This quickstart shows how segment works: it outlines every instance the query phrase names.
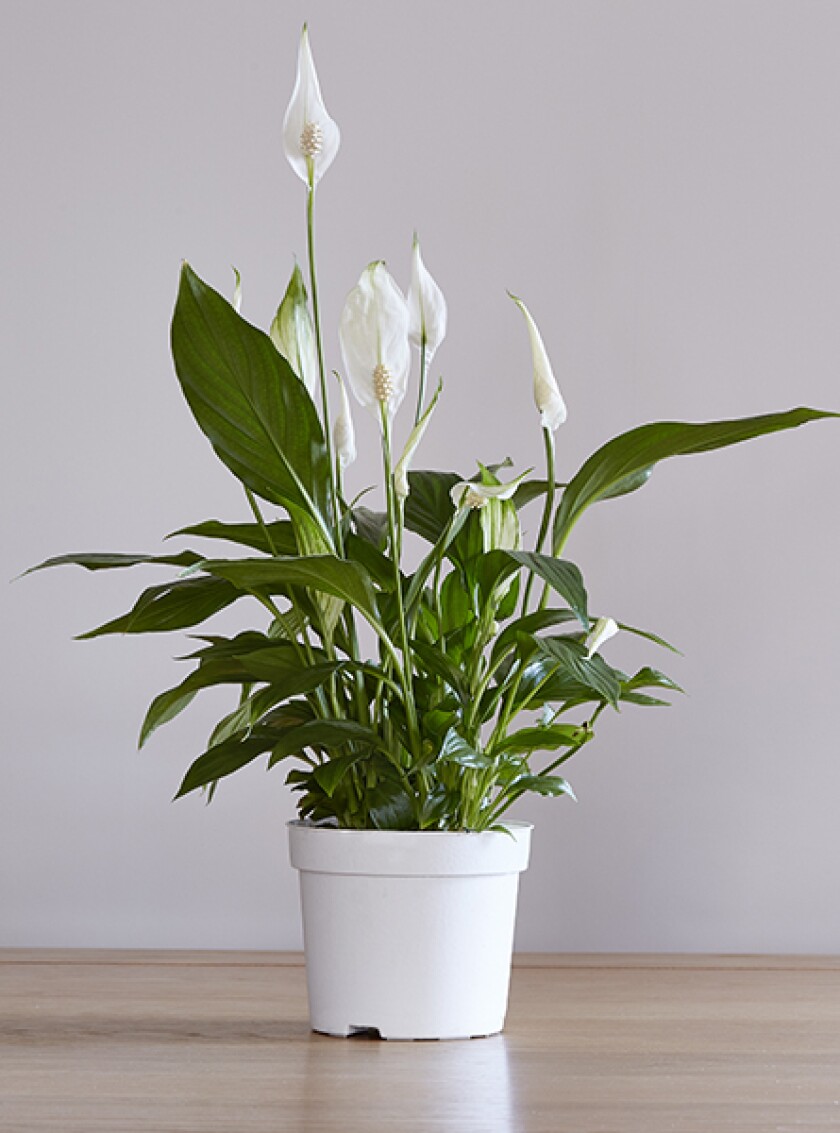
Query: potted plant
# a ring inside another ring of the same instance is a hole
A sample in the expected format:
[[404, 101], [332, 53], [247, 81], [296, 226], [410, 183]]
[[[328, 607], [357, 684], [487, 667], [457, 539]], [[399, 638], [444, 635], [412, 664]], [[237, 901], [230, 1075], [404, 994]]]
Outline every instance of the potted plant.
[[[222, 779], [259, 759], [286, 769], [286, 781], [298, 797], [299, 820], [289, 825], [292, 862], [300, 870], [312, 1025], [335, 1035], [373, 1028], [392, 1038], [451, 1038], [498, 1032], [505, 1015], [518, 875], [527, 866], [530, 826], [505, 820], [510, 806], [526, 793], [572, 795], [560, 767], [593, 738], [600, 714], [623, 704], [654, 706], [678, 685], [652, 665], [628, 675], [609, 663], [601, 648], [620, 629], [668, 650], [662, 638], [590, 610], [583, 576], [564, 551], [576, 523], [589, 506], [640, 490], [660, 460], [707, 451], [838, 414], [806, 408], [727, 421], [649, 423], [607, 441], [563, 484], [555, 476], [554, 435], [567, 413], [537, 326], [524, 303], [514, 296], [530, 339], [546, 469], [512, 476], [507, 465], [480, 465], [477, 474], [411, 468], [442, 393], [440, 383], [428, 397], [432, 363], [446, 331], [446, 304], [414, 241], [412, 278], [406, 299], [381, 260], [369, 264], [348, 296], [340, 324], [342, 369], [331, 379], [323, 347], [313, 230], [316, 187], [339, 150], [339, 130], [324, 107], [304, 27], [296, 83], [283, 128], [287, 157], [305, 184], [308, 282], [297, 266], [267, 334], [242, 318], [239, 276], [230, 302], [184, 264], [172, 324], [174, 368], [196, 422], [243, 489], [251, 517], [240, 523], [203, 522], [174, 534], [221, 545], [216, 552], [188, 549], [156, 555], [69, 554], [32, 569], [70, 563], [94, 570], [153, 564], [175, 568], [174, 576], [143, 591], [132, 610], [80, 636], [191, 630], [247, 596], [263, 609], [260, 624], [229, 637], [199, 631], [190, 674], [152, 702], [141, 728], [140, 744], [208, 687], [230, 684], [239, 695], [183, 778], [176, 798], [201, 790], [210, 801]], [[385, 509], [372, 511], [348, 490], [348, 469], [356, 455], [347, 386], [375, 416], [381, 439]], [[524, 548], [519, 517], [526, 505], [541, 510], [536, 541]], [[407, 443], [396, 452], [392, 425], [398, 410], [414, 416]], [[423, 546], [418, 566], [405, 568], [408, 539]]]

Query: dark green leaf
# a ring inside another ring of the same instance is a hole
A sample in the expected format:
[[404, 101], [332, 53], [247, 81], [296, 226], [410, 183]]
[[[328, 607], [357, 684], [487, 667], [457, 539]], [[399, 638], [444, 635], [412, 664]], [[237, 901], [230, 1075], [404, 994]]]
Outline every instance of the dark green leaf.
[[327, 555], [301, 557], [280, 557], [272, 559], [208, 560], [203, 566], [208, 572], [245, 589], [285, 594], [289, 587], [302, 586], [329, 594], [349, 602], [371, 619], [376, 620], [377, 615], [374, 593], [368, 573], [358, 564]]
[[470, 568], [469, 573], [474, 577], [477, 584], [482, 603], [498, 600], [498, 590], [509, 579], [521, 569], [521, 565], [518, 561], [512, 560], [508, 551], [496, 549], [480, 555], [474, 562], [469, 564]]
[[267, 523], [265, 531], [258, 523], [231, 524], [215, 520], [209, 520], [198, 524], [182, 528], [170, 534], [167, 538], [187, 535], [222, 540], [249, 547], [268, 554], [295, 555], [298, 550], [291, 521], [285, 520]]
[[214, 782], [240, 769], [271, 748], [274, 738], [272, 733], [254, 730], [245, 738], [236, 736], [212, 747], [196, 760], [188, 770], [175, 797], [180, 798], [194, 790]]
[[[525, 481], [518, 486], [512, 498], [517, 509], [521, 509], [534, 500], [545, 495], [549, 486], [549, 482], [543, 478]], [[565, 483], [555, 481], [555, 490], [559, 491], [566, 487]]]
[[682, 655], [680, 650], [655, 633], [639, 629], [618, 621], [619, 628], [624, 631], [648, 640], [677, 654]]
[[362, 750], [349, 753], [326, 761], [314, 769], [312, 776], [328, 797], [332, 797], [341, 782], [354, 765], [369, 755], [369, 751]]
[[352, 519], [357, 535], [371, 544], [378, 550], [383, 551], [387, 542], [388, 522], [387, 513], [374, 511], [363, 506], [357, 506], [352, 509]]
[[495, 747], [498, 752], [530, 753], [534, 751], [552, 751], [562, 746], [578, 746], [587, 741], [591, 733], [581, 727], [574, 725], [553, 724], [545, 726], [537, 726], [524, 728], [508, 736]]
[[452, 569], [443, 582], [440, 589], [440, 595], [443, 624], [440, 628], [443, 633], [447, 634], [463, 626], [468, 621], [473, 619], [472, 603], [469, 595], [464, 589], [460, 572]]
[[270, 768], [286, 757], [297, 754], [307, 748], [328, 751], [347, 742], [358, 742], [374, 748], [382, 749], [382, 742], [373, 730], [354, 721], [337, 719], [325, 720], [316, 719], [293, 728], [282, 734], [279, 740], [273, 731], [275, 741], [269, 763]]
[[634, 690], [646, 688], [663, 688], [684, 693], [683, 689], [672, 679], [660, 671], [648, 667], [644, 667], [628, 680], [622, 682], [622, 687], [627, 690]]
[[[238, 733], [246, 734], [260, 721], [264, 714], [274, 707], [283, 698], [283, 694], [271, 686], [263, 687], [252, 693], [232, 712], [219, 721], [211, 734], [208, 746], [216, 745]], [[300, 722], [309, 717], [305, 716], [295, 722]]]
[[517, 551], [503, 552], [516, 562], [524, 566], [544, 581], [567, 602], [585, 630], [589, 629], [589, 619], [587, 609], [587, 596], [582, 576], [579, 570], [573, 563], [548, 555]]
[[662, 706], [671, 707], [671, 703], [655, 697], [641, 693], [629, 691], [631, 692], [622, 691], [621, 698], [622, 702], [626, 702], [642, 706]]
[[446, 735], [441, 746], [439, 758], [444, 762], [451, 762], [467, 768], [478, 769], [484, 769], [493, 765], [493, 760], [482, 752], [478, 751], [464, 740], [452, 727]]
[[519, 618], [508, 625], [498, 637], [493, 648], [493, 659], [496, 660], [516, 644], [518, 637], [532, 637], [542, 630], [552, 626], [576, 620], [576, 616], [571, 610], [563, 609], [559, 610], [551, 609], [537, 611]]
[[436, 543], [454, 513], [455, 509], [450, 494], [451, 490], [462, 478], [458, 474], [424, 470], [408, 472], [409, 494], [405, 502], [405, 522], [407, 527], [431, 543]]
[[151, 704], [142, 725], [137, 747], [142, 747], [157, 727], [174, 719], [192, 700], [199, 690], [223, 683], [240, 683], [244, 680], [242, 666], [230, 657], [202, 664], [178, 685], [158, 695]]
[[405, 607], [409, 619], [413, 617], [415, 610], [423, 594], [428, 578], [448, 553], [454, 558], [464, 561], [463, 554], [454, 555], [453, 544], [461, 541], [462, 534], [467, 535], [465, 528], [470, 528], [469, 520], [473, 517], [465, 510], [460, 510], [441, 531], [431, 549], [420, 564], [412, 577], [405, 598]]
[[653, 472], [653, 465], [649, 465], [617, 482], [611, 489], [599, 496], [600, 500], [617, 498], [637, 490], [646, 484]]
[[377, 583], [382, 590], [391, 591], [395, 589], [395, 575], [392, 561], [369, 541], [357, 535], [350, 534], [345, 541], [345, 553], [348, 559], [359, 563]]
[[163, 632], [197, 625], [235, 601], [241, 595], [236, 587], [223, 579], [202, 577], [187, 579], [146, 589], [129, 613], [78, 636], [82, 640], [106, 634], [119, 633]]
[[587, 658], [586, 650], [582, 644], [570, 638], [562, 637], [536, 639], [538, 650], [543, 656], [560, 662], [563, 669], [581, 684], [597, 693], [612, 705], [617, 706], [620, 694], [620, 683], [615, 673], [599, 655]]
[[432, 645], [415, 640], [412, 644], [413, 651], [427, 672], [442, 679], [457, 695], [463, 701], [468, 698], [468, 690], [462, 671], [440, 649], [438, 645]]
[[179, 566], [186, 568], [202, 561], [202, 555], [186, 550], [174, 555], [154, 556], [143, 554], [104, 553], [80, 553], [63, 555], [48, 559], [26, 570], [24, 575], [47, 568], [62, 565], [79, 565], [90, 571], [121, 568], [144, 564], [158, 564]]
[[194, 640], [198, 640], [207, 643], [204, 647], [178, 659], [185, 660], [198, 659], [214, 657], [232, 657], [254, 652], [258, 650], [276, 648], [279, 644], [281, 648], [290, 648], [287, 643], [277, 640], [257, 631], [245, 631], [232, 638], [216, 635], [192, 635]]
[[529, 791], [545, 796], [555, 797], [565, 794], [574, 799], [576, 798], [570, 784], [559, 776], [549, 775], [525, 775], [515, 781], [515, 791], [516, 797]]
[[315, 407], [303, 384], [265, 333], [245, 321], [223, 297], [205, 283], [184, 263], [172, 325], [172, 350], [177, 374], [185, 396], [197, 422], [220, 458], [238, 478], [261, 497], [283, 506], [300, 509], [318, 521], [327, 537], [331, 522], [329, 498], [330, 470], [324, 437]]
[[786, 412], [708, 423], [658, 422], [641, 426], [612, 439], [599, 449], [585, 462], [564, 491], [554, 522], [553, 546], [557, 551], [561, 549], [578, 518], [590, 504], [638, 488], [656, 463], [670, 457], [705, 452], [735, 444], [763, 435], [799, 426], [818, 419], [840, 416], [836, 413], [799, 407]]

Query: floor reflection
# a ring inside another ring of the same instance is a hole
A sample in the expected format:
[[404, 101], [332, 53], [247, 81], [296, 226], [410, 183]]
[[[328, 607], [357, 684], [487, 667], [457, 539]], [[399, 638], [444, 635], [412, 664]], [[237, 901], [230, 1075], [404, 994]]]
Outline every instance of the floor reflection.
[[357, 1112], [377, 1112], [383, 1130], [396, 1121], [403, 1128], [422, 1130], [454, 1130], [480, 1133], [514, 1133], [513, 1103], [508, 1052], [504, 1035], [463, 1041], [431, 1042], [388, 1042], [365, 1038], [343, 1039], [313, 1035], [305, 1054], [304, 1095], [305, 1129], [322, 1130], [351, 1126]]

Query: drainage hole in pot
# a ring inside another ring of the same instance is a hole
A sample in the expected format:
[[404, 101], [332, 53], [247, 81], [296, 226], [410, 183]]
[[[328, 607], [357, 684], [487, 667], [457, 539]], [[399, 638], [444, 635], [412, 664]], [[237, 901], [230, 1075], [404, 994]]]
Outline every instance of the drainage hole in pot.
[[381, 1034], [378, 1028], [373, 1026], [358, 1026], [350, 1025], [349, 1030], [348, 1037], [358, 1039], [381, 1040]]

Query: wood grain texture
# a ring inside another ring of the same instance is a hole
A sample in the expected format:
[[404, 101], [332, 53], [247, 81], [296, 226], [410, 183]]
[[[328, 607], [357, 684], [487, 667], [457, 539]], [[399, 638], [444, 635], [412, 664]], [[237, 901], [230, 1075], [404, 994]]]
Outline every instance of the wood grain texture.
[[0, 953], [0, 1129], [7, 1133], [275, 1133], [279, 1131], [455, 1133], [779, 1133], [840, 1130], [840, 959], [835, 957], [583, 956], [520, 956], [513, 974], [509, 1022], [503, 1035], [467, 1043], [399, 1043], [333, 1039], [312, 1034], [307, 1025], [304, 972], [299, 957], [264, 953], [49, 952], [16, 950]]

